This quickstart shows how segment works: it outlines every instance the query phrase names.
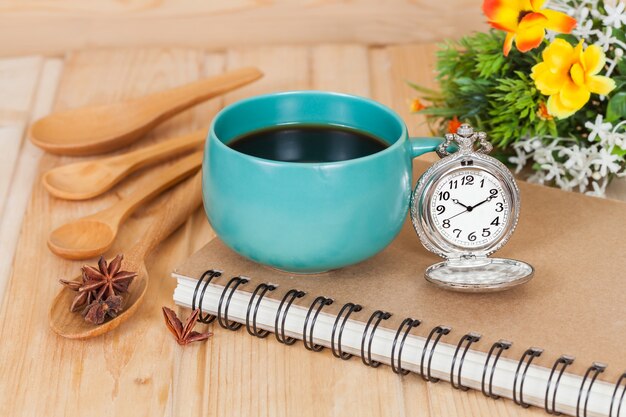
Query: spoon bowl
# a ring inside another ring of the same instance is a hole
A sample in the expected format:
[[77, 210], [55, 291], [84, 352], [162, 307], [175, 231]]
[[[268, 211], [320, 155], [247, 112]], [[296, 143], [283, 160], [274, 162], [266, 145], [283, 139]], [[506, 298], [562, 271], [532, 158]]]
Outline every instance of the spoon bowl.
[[250, 67], [236, 70], [171, 89], [132, 100], [105, 105], [73, 109], [52, 114], [35, 122], [31, 128], [31, 140], [37, 146], [51, 153], [67, 155], [91, 155], [111, 151], [130, 144], [157, 125], [186, 109], [192, 106], [255, 81], [263, 75], [257, 68]]
[[199, 173], [186, 181], [170, 193], [167, 200], [157, 208], [156, 213], [147, 231], [129, 251], [124, 260], [123, 270], [138, 272], [124, 296], [124, 304], [123, 311], [116, 317], [107, 321], [100, 325], [94, 325], [85, 321], [79, 312], [71, 312], [70, 307], [76, 292], [64, 287], [54, 299], [49, 311], [49, 323], [52, 329], [61, 336], [72, 339], [85, 339], [101, 335], [114, 329], [127, 320], [139, 309], [147, 291], [149, 282], [149, 277], [144, 261], [148, 254], [162, 241], [181, 225], [201, 204], [201, 174]]
[[124, 167], [103, 163], [99, 161], [86, 161], [78, 163], [67, 165], [53, 169], [45, 173], [42, 178], [42, 182], [46, 189], [54, 196], [65, 199], [80, 200], [94, 197], [101, 194], [111, 188], [124, 173]]
[[[115, 318], [97, 326], [85, 321], [80, 311], [72, 313], [68, 310], [73, 300], [75, 292], [67, 290], [59, 292], [53, 300], [49, 313], [49, 323], [54, 332], [65, 338], [74, 339], [84, 339], [98, 336], [116, 328], [134, 314], [141, 304], [148, 288], [149, 278], [145, 265], [142, 261], [134, 264], [131, 259], [127, 259], [124, 263], [126, 269], [136, 271], [138, 275], [134, 279], [124, 300], [123, 311]], [[76, 281], [81, 277], [75, 277]]]
[[176, 155], [196, 148], [203, 143], [206, 136], [206, 130], [200, 130], [186, 135], [174, 138], [160, 143], [131, 152], [116, 156], [71, 164], [55, 168], [45, 173], [42, 179], [43, 184], [49, 193], [59, 198], [71, 200], [83, 200], [95, 197], [107, 191], [130, 174], [146, 166], [172, 157]]
[[54, 253], [66, 259], [84, 259], [94, 257], [107, 251], [113, 243], [118, 232], [110, 224], [95, 218], [83, 218], [63, 225], [56, 229], [51, 233], [47, 242], [49, 249]]
[[108, 250], [115, 240], [121, 223], [136, 209], [143, 203], [157, 196], [163, 191], [191, 175], [200, 167], [203, 152], [199, 151], [180, 160], [167, 169], [161, 172], [157, 178], [150, 176], [144, 177], [134, 193], [102, 211], [65, 224], [52, 231], [47, 242], [49, 249], [57, 255], [67, 259], [87, 259], [98, 255]]

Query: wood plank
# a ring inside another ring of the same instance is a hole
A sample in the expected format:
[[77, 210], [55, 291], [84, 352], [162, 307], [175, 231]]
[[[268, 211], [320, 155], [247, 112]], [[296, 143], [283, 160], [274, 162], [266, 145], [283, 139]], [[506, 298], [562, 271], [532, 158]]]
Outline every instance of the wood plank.
[[43, 60], [41, 56], [31, 56], [22, 58], [0, 59], [0, 140], [3, 148], [0, 154], [0, 217], [1, 219], [6, 205], [9, 187], [12, 180], [23, 138], [39, 77]]
[[[3, 249], [0, 253], [0, 303], [4, 298], [4, 291], [10, 275], [11, 267], [17, 244], [23, 218], [38, 170], [37, 166], [43, 152], [37, 148], [28, 140], [24, 140], [20, 138], [21, 144], [19, 154], [12, 156], [12, 160], [3, 162], [0, 167], [13, 166], [13, 170], [9, 176], [11, 182], [6, 194], [6, 199], [2, 199], [4, 210], [0, 212], [0, 245]], [[34, 98], [32, 107], [25, 117], [21, 131], [23, 132], [27, 123], [48, 114], [52, 106], [63, 65], [62, 60], [58, 59], [46, 59], [43, 63], [37, 84], [37, 91]], [[4, 148], [0, 158], [4, 158], [10, 151]], [[17, 137], [12, 139], [17, 142]]]
[[210, 1], [196, 0], [132, 1], [100, 0], [85, 2], [81, 0], [24, 0], [19, 2], [4, 0], [0, 3], [0, 39], [12, 39], [0, 45], [0, 56], [30, 53], [62, 53], [67, 50], [95, 47], [136, 47], [155, 46], [162, 47], [185, 46], [219, 50], [229, 47], [254, 46], [272, 44], [286, 44], [354, 42], [369, 44], [386, 44], [416, 42], [432, 42], [469, 33], [486, 28], [479, 4], [476, 0], [457, 0], [441, 2], [422, 0], [355, 0], [347, 2], [342, 0], [311, 1], [305, 0], [228, 0]]
[[[84, 343], [59, 338], [48, 329], [47, 312], [51, 300], [59, 289], [58, 278], [76, 276], [82, 263], [61, 260], [50, 254], [45, 245], [46, 236], [52, 227], [68, 220], [106, 206], [132, 190], [134, 181], [127, 181], [104, 197], [81, 203], [66, 202], [49, 197], [39, 183], [35, 185], [25, 218], [21, 237], [17, 250], [14, 271], [6, 291], [6, 301], [0, 309], [0, 337], [13, 342], [0, 345], [0, 356], [11, 359], [0, 362], [0, 375], [13, 375], [11, 384], [0, 384], [0, 410], [3, 415], [34, 415], [38, 414], [71, 415], [114, 415], [136, 410], [138, 403], [145, 414], [164, 414], [169, 396], [172, 356], [176, 346], [163, 328], [160, 305], [170, 304], [174, 283], [168, 278], [168, 272], [195, 248], [189, 240], [190, 226], [181, 229], [151, 257], [148, 270], [153, 279], [146, 302], [134, 320], [111, 334]], [[60, 85], [55, 110], [93, 103], [105, 103], [154, 91], [198, 79], [204, 71], [221, 71], [223, 60], [207, 66], [203, 53], [186, 50], [89, 51], [69, 56]], [[206, 124], [220, 104], [215, 102], [182, 114], [163, 125], [141, 143], [148, 143]], [[151, 212], [150, 207], [140, 211], [128, 221], [110, 253], [122, 252], [149, 224]], [[39, 164], [39, 173], [53, 166], [75, 159], [46, 155]], [[44, 387], [34, 396], [25, 387]], [[136, 175], [149, 175], [149, 170]]]
[[[372, 49], [370, 53], [372, 78], [372, 88], [377, 98], [398, 112], [405, 122], [410, 136], [416, 137], [433, 135], [427, 125], [425, 116], [410, 113], [410, 101], [418, 96], [408, 85], [407, 81], [420, 83], [427, 87], [436, 88], [437, 84], [435, 80], [435, 53], [438, 47], [434, 44], [425, 44], [423, 45], [400, 45], [383, 48]], [[433, 153], [421, 155], [420, 159], [433, 162], [439, 158]]]

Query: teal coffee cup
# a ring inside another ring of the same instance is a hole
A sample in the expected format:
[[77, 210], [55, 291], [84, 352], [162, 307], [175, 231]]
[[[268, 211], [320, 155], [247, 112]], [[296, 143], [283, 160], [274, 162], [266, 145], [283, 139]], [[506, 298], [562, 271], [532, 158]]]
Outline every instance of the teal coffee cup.
[[[370, 99], [337, 93], [314, 91], [295, 91], [258, 96], [239, 101], [224, 108], [213, 120], [206, 143], [202, 170], [204, 208], [213, 229], [226, 245], [246, 258], [282, 270], [295, 273], [316, 273], [344, 267], [367, 259], [385, 248], [399, 232], [407, 214], [411, 192], [412, 158], [434, 150], [442, 141], [436, 138], [408, 138], [406, 125], [394, 111]], [[259, 158], [232, 149], [228, 144], [245, 134], [267, 128], [286, 124], [295, 125], [333, 125], [356, 129], [378, 138], [390, 146], [368, 156], [333, 162], [284, 162]]]

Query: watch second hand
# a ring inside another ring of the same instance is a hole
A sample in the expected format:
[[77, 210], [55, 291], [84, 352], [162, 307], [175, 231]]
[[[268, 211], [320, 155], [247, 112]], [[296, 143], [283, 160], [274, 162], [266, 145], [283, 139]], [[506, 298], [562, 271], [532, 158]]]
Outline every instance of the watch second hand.
[[470, 210], [466, 209], [452, 216], [447, 219], [444, 220], [451, 220], [451, 219], [460, 215], [469, 211]]

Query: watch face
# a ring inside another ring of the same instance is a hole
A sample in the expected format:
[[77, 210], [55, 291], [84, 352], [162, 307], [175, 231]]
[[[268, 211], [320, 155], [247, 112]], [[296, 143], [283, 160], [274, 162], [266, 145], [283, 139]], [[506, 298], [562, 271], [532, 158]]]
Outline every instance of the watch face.
[[459, 247], [471, 249], [488, 246], [501, 237], [507, 228], [511, 206], [510, 197], [496, 177], [482, 169], [462, 169], [453, 171], [441, 177], [434, 186], [434, 190], [429, 205], [432, 224], [442, 237], [451, 244]]

